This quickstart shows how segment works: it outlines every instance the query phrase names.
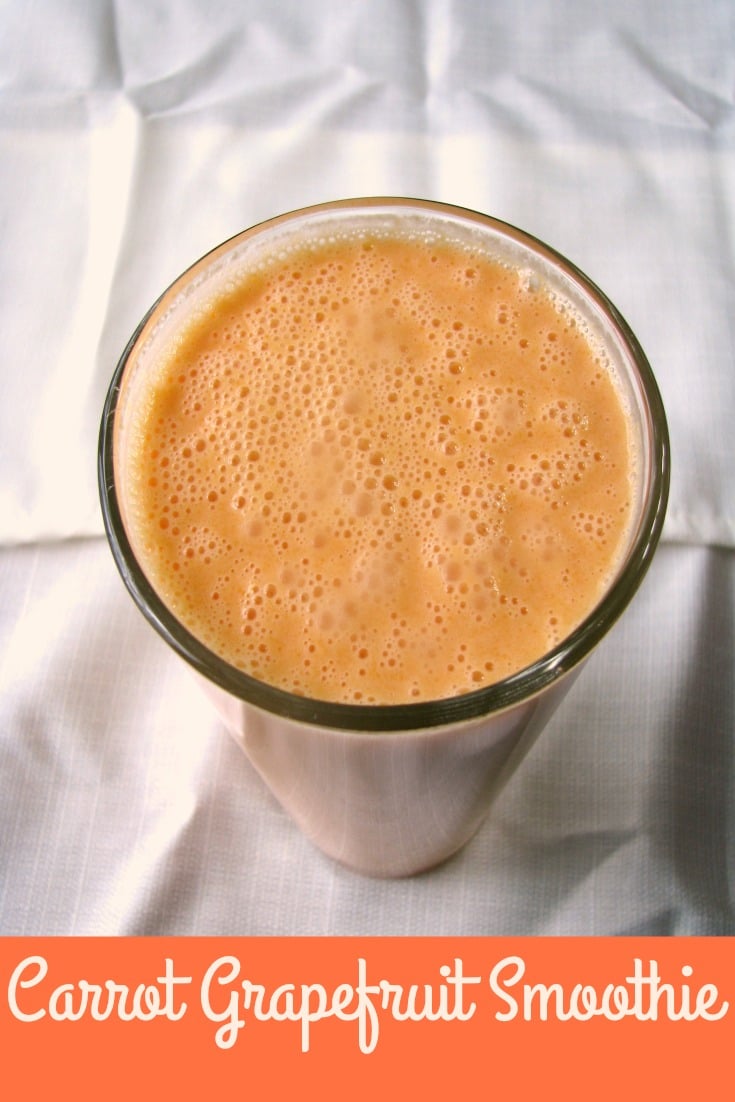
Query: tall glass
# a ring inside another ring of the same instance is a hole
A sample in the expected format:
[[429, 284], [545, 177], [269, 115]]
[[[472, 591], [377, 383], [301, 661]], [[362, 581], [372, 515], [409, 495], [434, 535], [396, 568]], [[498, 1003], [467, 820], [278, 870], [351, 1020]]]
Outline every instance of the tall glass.
[[[631, 600], [651, 562], [663, 524], [669, 485], [669, 444], [664, 409], [650, 366], [632, 331], [605, 295], [570, 262], [541, 242], [518, 229], [477, 212], [423, 200], [372, 198], [333, 202], [284, 215], [247, 230], [208, 253], [181, 276], [152, 307], [131, 338], [116, 369], [104, 407], [99, 443], [99, 484], [106, 531], [119, 572], [138, 607], [161, 636], [193, 668], [224, 721], [266, 783], [307, 836], [331, 857], [368, 875], [406, 876], [438, 864], [464, 845], [484, 819], [497, 792], [527, 752], [587, 658]], [[605, 348], [627, 406], [638, 459], [634, 516], [624, 554], [603, 597], [573, 632], [528, 666], [494, 684], [444, 699], [381, 705], [335, 702], [303, 697], [257, 679], [224, 661], [183, 626], [152, 586], [131, 538], [127, 430], [131, 405], [145, 397], [147, 372], [158, 350], [213, 291], [304, 235], [325, 235], [352, 224], [383, 229], [410, 223], [440, 235], [465, 235], [543, 281], [577, 313]]]

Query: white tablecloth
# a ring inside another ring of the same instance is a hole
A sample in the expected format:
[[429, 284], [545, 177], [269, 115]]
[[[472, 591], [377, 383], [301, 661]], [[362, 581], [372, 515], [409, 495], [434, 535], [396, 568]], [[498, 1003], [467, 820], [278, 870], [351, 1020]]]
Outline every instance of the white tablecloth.
[[[735, 487], [735, 7], [730, 0], [626, 0], [602, 7], [577, 0], [478, 3], [471, 0], [325, 0], [165, 1], [12, 0], [0, 7], [0, 311], [2, 390], [0, 405], [0, 934], [408, 934], [735, 934]], [[102, 532], [95, 467], [98, 420], [113, 366], [140, 317], [166, 284], [210, 246], [265, 217], [314, 202], [360, 194], [418, 195], [476, 208], [522, 226], [566, 254], [603, 287], [632, 325], [652, 362], [669, 414], [674, 462], [671, 501], [661, 549], [637, 599], [601, 647], [469, 847], [441, 868], [409, 880], [370, 881], [333, 864], [299, 834], [209, 709], [192, 677], [140, 617], [120, 581]]]

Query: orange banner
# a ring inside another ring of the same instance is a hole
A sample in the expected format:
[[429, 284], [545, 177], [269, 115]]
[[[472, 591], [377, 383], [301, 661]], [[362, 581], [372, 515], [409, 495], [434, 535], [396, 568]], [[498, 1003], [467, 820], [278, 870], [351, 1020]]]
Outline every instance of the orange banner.
[[53, 939], [0, 939], [0, 1039], [7, 1099], [208, 1099], [225, 1090], [229, 1097], [374, 1100], [377, 1090], [385, 1099], [452, 1099], [467, 1096], [588, 1100], [722, 1097], [723, 1085], [731, 1080], [731, 1048], [735, 1018], [735, 941], [730, 939], [241, 938]]

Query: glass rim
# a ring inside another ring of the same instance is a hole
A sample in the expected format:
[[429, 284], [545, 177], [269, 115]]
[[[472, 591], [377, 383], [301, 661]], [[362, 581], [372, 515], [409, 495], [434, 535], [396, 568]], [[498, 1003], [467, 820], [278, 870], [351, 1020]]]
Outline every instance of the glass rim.
[[[283, 718], [342, 732], [407, 732], [443, 727], [476, 720], [530, 700], [576, 667], [596, 647], [628, 605], [646, 573], [660, 539], [668, 498], [670, 475], [670, 448], [667, 422], [660, 391], [647, 358], [631, 328], [604, 292], [566, 257], [531, 234], [507, 222], [471, 209], [431, 200], [400, 197], [367, 197], [338, 200], [301, 208], [262, 221], [216, 245], [181, 273], [151, 306], [131, 336], [117, 364], [104, 403], [98, 446], [98, 483], [104, 526], [116, 565], [127, 588], [143, 615], [179, 656], [211, 682], [242, 701]], [[344, 209], [387, 210], [392, 207], [441, 214], [482, 225], [533, 251], [574, 283], [593, 304], [629, 355], [645, 404], [649, 447], [648, 478], [635, 532], [621, 565], [598, 603], [572, 632], [532, 663], [505, 678], [474, 690], [444, 698], [389, 704], [339, 702], [298, 695], [261, 680], [232, 665], [194, 636], [172, 613], [150, 583], [132, 547], [124, 523], [115, 480], [115, 421], [125, 370], [145, 330], [160, 308], [177, 290], [183, 280], [241, 241], [292, 220]]]

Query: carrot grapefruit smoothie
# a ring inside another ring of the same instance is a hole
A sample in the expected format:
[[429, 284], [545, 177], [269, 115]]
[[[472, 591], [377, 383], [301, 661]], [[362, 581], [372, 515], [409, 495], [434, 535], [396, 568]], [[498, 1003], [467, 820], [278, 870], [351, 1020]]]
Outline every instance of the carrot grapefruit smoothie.
[[359, 227], [289, 245], [220, 287], [160, 348], [148, 370], [144, 394], [127, 413], [127, 523], [133, 548], [156, 592], [194, 636], [236, 668], [298, 696], [356, 704], [387, 704], [444, 699], [488, 686], [535, 662], [578, 626], [602, 598], [625, 552], [636, 497], [637, 455], [628, 412], [612, 365], [580, 313], [533, 271], [464, 240], [403, 232], [398, 224], [388, 232]]

